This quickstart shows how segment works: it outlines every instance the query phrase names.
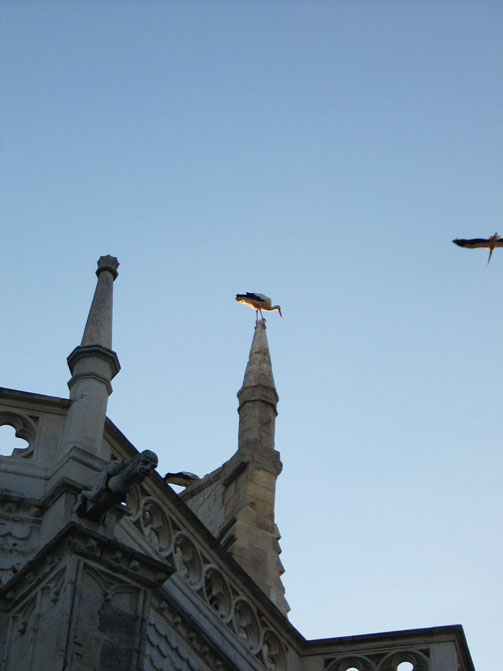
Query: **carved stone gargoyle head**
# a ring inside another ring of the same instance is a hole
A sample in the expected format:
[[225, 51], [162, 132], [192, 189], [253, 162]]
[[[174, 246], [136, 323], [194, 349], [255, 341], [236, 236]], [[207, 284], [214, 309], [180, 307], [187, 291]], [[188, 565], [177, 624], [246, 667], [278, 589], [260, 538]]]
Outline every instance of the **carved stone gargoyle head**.
[[98, 473], [89, 486], [80, 493], [74, 508], [75, 512], [80, 516], [98, 522], [106, 512], [126, 500], [127, 495], [132, 488], [139, 484], [154, 471], [158, 464], [158, 456], [150, 450], [145, 450], [131, 459], [113, 463], [108, 465]]

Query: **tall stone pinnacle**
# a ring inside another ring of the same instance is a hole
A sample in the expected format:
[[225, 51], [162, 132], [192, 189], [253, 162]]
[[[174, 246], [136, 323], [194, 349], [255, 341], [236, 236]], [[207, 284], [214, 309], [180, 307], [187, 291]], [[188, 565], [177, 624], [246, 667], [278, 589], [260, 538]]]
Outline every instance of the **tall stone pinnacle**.
[[238, 393], [239, 405], [238, 411], [240, 416], [238, 446], [239, 450], [248, 451], [274, 449], [274, 439], [275, 419], [277, 415], [276, 407], [279, 399], [275, 386], [269, 349], [266, 333], [266, 325], [265, 320], [261, 320], [256, 323], [254, 336], [251, 347], [242, 387]]
[[81, 344], [72, 351], [67, 360], [72, 376], [69, 382], [71, 404], [66, 420], [63, 447], [66, 451], [75, 445], [102, 457], [102, 442], [108, 397], [112, 392], [111, 380], [121, 370], [117, 355], [112, 349], [113, 284], [118, 274], [117, 270], [119, 263], [116, 258], [109, 255], [100, 257], [96, 273], [98, 277], [96, 289], [87, 320]]
[[112, 345], [113, 288], [113, 283], [118, 275], [117, 269], [119, 265], [118, 259], [109, 255], [100, 257], [96, 273], [98, 277], [98, 281], [82, 339], [81, 346], [98, 345], [111, 349]]
[[234, 510], [229, 512], [235, 522], [232, 529], [234, 539], [230, 550], [236, 559], [278, 607], [285, 614], [289, 609], [281, 579], [284, 570], [280, 560], [279, 531], [275, 521], [275, 498], [276, 480], [282, 469], [279, 453], [274, 448], [275, 421], [277, 414], [276, 407], [279, 399], [275, 387], [264, 319], [257, 322], [242, 387], [238, 393], [239, 405], [239, 427], [238, 450], [233, 460], [245, 468], [229, 489], [234, 488], [236, 494], [228, 496], [230, 507], [235, 500]]
[[278, 397], [275, 387], [264, 319], [257, 322], [242, 386], [238, 393], [239, 405], [239, 425], [238, 448], [230, 460], [192, 486], [182, 495], [184, 500], [254, 581], [284, 614], [290, 612], [281, 578], [284, 571], [280, 558], [279, 531], [275, 521], [275, 500], [276, 480], [282, 469], [279, 453], [274, 448], [274, 436]]

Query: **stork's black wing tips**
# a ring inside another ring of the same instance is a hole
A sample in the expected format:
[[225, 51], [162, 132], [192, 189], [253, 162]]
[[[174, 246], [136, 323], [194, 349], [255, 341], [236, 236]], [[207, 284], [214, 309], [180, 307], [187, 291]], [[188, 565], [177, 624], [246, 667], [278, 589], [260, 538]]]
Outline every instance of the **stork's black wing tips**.
[[459, 246], [469, 248], [476, 248], [489, 247], [489, 239], [476, 238], [474, 239], [454, 239], [453, 242]]

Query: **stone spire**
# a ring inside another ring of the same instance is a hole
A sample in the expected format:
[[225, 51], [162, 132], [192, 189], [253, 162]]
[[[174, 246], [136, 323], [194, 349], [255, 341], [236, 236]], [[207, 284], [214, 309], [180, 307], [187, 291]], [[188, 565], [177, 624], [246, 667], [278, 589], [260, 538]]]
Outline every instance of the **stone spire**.
[[278, 397], [275, 387], [266, 333], [266, 323], [264, 319], [257, 322], [242, 387], [238, 393], [239, 405], [239, 424], [238, 449], [232, 458], [215, 471], [189, 487], [182, 495], [184, 500], [254, 581], [283, 613], [288, 613], [289, 609], [281, 579], [284, 570], [280, 560], [279, 531], [275, 523], [275, 496], [276, 480], [282, 469], [279, 453], [274, 449], [274, 434]]
[[240, 564], [278, 607], [284, 613], [290, 609], [284, 595], [284, 589], [280, 577], [284, 571], [279, 555], [281, 551], [279, 544], [280, 533], [275, 523], [275, 496], [276, 480], [282, 469], [279, 453], [274, 448], [276, 408], [279, 399], [275, 386], [266, 332], [266, 320], [259, 320], [256, 324], [248, 362], [242, 386], [237, 395], [239, 400], [239, 423], [238, 450], [233, 459], [244, 472], [235, 479], [235, 509], [231, 514], [236, 520], [232, 530], [233, 542], [229, 549]]
[[99, 456], [106, 457], [102, 452], [102, 443], [108, 398], [112, 391], [111, 381], [121, 368], [116, 354], [112, 348], [113, 283], [117, 276], [119, 263], [116, 258], [109, 255], [100, 257], [97, 271], [98, 281], [86, 324], [81, 344], [72, 351], [67, 360], [72, 376], [69, 382], [71, 405], [66, 419], [63, 446], [65, 452], [75, 445]]
[[240, 416], [238, 446], [239, 451], [248, 453], [251, 458], [257, 458], [257, 451], [261, 453], [265, 450], [265, 456], [270, 459], [271, 455], [269, 451], [274, 449], [275, 419], [277, 415], [276, 407], [279, 399], [275, 386], [266, 332], [266, 320], [261, 320], [256, 323], [254, 336], [242, 386], [237, 395], [240, 403], [238, 410]]

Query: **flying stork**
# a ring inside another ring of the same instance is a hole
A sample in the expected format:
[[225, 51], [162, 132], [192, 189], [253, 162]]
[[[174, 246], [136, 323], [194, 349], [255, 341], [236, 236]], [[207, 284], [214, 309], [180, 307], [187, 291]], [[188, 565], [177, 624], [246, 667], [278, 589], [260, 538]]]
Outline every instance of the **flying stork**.
[[454, 239], [453, 242], [454, 243], [461, 247], [470, 248], [488, 248], [489, 250], [488, 265], [489, 263], [493, 252], [496, 247], [503, 247], [503, 239], [496, 233], [487, 239], [478, 238], [472, 239]]
[[262, 294], [256, 293], [251, 293], [247, 292], [246, 294], [236, 294], [236, 301], [249, 306], [256, 311], [256, 322], [258, 319], [259, 311], [261, 319], [263, 319], [262, 310], [269, 311], [277, 310], [281, 318], [282, 316], [281, 309], [279, 305], [272, 306], [272, 302], [270, 298]]

